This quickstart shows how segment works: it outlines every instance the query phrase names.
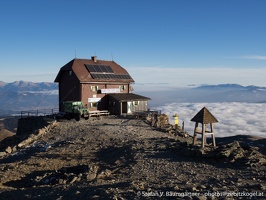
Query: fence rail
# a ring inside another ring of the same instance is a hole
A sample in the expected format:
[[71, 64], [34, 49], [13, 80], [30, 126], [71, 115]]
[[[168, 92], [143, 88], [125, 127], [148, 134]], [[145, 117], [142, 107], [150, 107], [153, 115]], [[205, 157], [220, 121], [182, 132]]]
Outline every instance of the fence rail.
[[59, 109], [43, 109], [39, 110], [35, 110], [25, 111], [21, 111], [21, 115], [20, 113], [21, 118], [32, 117], [45, 116], [50, 115], [54, 115], [58, 113], [59, 111]]

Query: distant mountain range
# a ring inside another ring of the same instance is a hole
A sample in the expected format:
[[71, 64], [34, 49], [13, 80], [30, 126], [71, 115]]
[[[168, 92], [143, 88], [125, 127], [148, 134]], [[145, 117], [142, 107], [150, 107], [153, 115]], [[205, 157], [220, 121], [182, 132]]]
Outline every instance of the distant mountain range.
[[58, 107], [58, 92], [57, 83], [45, 82], [36, 83], [32, 82], [20, 81], [16, 81], [11, 83], [7, 83], [0, 81], [0, 116], [3, 116], [13, 114], [18, 114], [22, 111], [26, 111], [40, 109], [52, 109]]
[[32, 82], [21, 81], [17, 81], [10, 83], [6, 83], [2, 81], [0, 81], [0, 91], [3, 92], [7, 91], [10, 92], [27, 91], [48, 91], [57, 89], [57, 83], [45, 82], [36, 83]]
[[244, 86], [237, 84], [221, 84], [217, 85], [202, 85], [197, 87], [187, 88], [182, 88], [173, 90], [169, 90], [153, 92], [149, 91], [150, 92], [143, 92], [142, 95], [146, 95], [152, 99], [149, 104], [154, 107], [162, 104], [175, 102], [178, 103], [184, 103], [189, 102], [187, 103], [210, 102], [238, 102], [261, 103], [266, 103], [266, 87], [254, 86], [255, 85], [248, 86]]
[[225, 90], [223, 89], [236, 90], [266, 90], [266, 87], [254, 86], [255, 85], [244, 86], [237, 84], [220, 84], [216, 85], [202, 85], [195, 88], [198, 89], [221, 89]]
[[[202, 85], [198, 87], [190, 88], [184, 88], [180, 89], [151, 92], [150, 91], [142, 92], [134, 91], [137, 93], [151, 98], [152, 99], [149, 103], [150, 107], [154, 107], [165, 104], [174, 102], [178, 103], [191, 102], [239, 102], [262, 103], [266, 103], [266, 87], [253, 86], [244, 86], [236, 84], [220, 84], [218, 85]], [[23, 111], [42, 109], [58, 109], [58, 87], [57, 83], [47, 82], [42, 82], [38, 83], [34, 82], [18, 81], [7, 83], [0, 81], [0, 116], [13, 114], [17, 114]]]

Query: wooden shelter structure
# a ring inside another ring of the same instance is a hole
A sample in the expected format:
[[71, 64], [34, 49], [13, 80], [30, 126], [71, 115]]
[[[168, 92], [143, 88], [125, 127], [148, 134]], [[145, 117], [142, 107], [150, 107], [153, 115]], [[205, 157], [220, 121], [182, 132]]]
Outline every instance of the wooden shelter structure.
[[[197, 134], [201, 134], [202, 136], [202, 148], [204, 148], [205, 143], [207, 143], [206, 139], [206, 135], [212, 135], [213, 145], [214, 146], [216, 146], [215, 138], [214, 133], [214, 128], [213, 123], [219, 122], [218, 121], [206, 107], [204, 107], [190, 120], [194, 122], [195, 122], [195, 126], [193, 140], [193, 146], [195, 143], [197, 138]], [[210, 126], [210, 130], [207, 130], [207, 124], [211, 125]], [[199, 123], [203, 124], [202, 125], [202, 129], [199, 128]]]

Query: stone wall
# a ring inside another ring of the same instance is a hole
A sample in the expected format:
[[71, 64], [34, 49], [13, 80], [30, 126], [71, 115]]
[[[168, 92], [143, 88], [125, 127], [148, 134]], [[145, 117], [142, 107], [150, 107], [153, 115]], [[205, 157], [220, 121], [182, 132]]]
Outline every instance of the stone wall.
[[57, 121], [50, 117], [45, 117], [41, 116], [43, 117], [34, 117], [22, 118], [18, 120], [18, 123], [17, 134], [6, 138], [1, 141], [0, 142], [0, 157], [2, 157], [8, 154], [14, 153], [20, 148], [24, 148], [31, 144], [33, 142], [40, 136], [51, 130], [52, 128], [56, 126], [57, 122]]
[[18, 120], [18, 125], [16, 134], [19, 135], [23, 135], [32, 133], [36, 130], [42, 128], [46, 126], [52, 121], [54, 120], [52, 116], [40, 116], [36, 117], [35, 116], [31, 117], [21, 118]]

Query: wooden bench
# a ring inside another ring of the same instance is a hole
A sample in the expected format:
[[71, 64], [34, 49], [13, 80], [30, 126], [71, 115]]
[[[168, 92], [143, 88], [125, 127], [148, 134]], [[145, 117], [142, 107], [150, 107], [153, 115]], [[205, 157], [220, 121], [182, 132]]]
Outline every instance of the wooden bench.
[[89, 117], [94, 116], [98, 117], [103, 115], [108, 116], [110, 114], [108, 110], [97, 110], [95, 111], [89, 111]]
[[100, 115], [110, 116], [108, 115], [110, 114], [108, 110], [101, 110], [99, 111]]

